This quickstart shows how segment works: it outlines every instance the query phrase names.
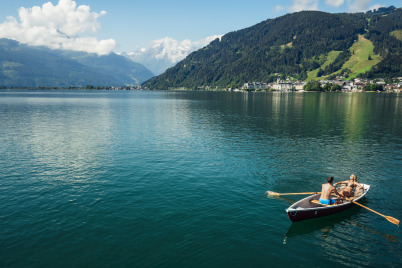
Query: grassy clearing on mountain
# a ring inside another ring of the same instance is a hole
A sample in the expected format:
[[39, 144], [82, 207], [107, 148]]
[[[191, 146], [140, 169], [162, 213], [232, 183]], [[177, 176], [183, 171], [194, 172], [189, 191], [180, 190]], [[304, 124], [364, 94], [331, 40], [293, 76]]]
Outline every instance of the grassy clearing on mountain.
[[339, 55], [342, 51], [333, 51], [329, 52], [329, 53], [327, 57], [327, 61], [323, 64], [322, 68], [324, 68], [335, 61], [335, 60]]
[[286, 45], [281, 45], [281, 49], [283, 50], [287, 47], [291, 48], [293, 44], [291, 41], [290, 43], [284, 44]]
[[[359, 35], [357, 42], [354, 43], [349, 50], [352, 54], [348, 61], [344, 63], [341, 69], [329, 75], [341, 75], [341, 70], [345, 70], [347, 69], [351, 71], [348, 79], [354, 78], [358, 75], [365, 72], [370, 70], [373, 66], [379, 63], [383, 59], [378, 55], [373, 52], [374, 46], [371, 41], [365, 38], [361, 35]], [[319, 70], [324, 68], [333, 62], [334, 62], [341, 52], [342, 51], [331, 51], [328, 55], [325, 63], [321, 67], [309, 72], [307, 80], [316, 80], [329, 77], [327, 76], [317, 77]], [[400, 33], [395, 33], [396, 36]], [[399, 32], [398, 30], [393, 32]]]
[[347, 69], [351, 70], [351, 74], [349, 78], [355, 78], [359, 74], [363, 73], [370, 70], [373, 66], [379, 63], [383, 59], [378, 55], [373, 52], [374, 46], [372, 42], [360, 35], [358, 41], [354, 43], [350, 49], [352, 55], [348, 61], [342, 66], [342, 69]]
[[[314, 80], [321, 79], [324, 77], [317, 77], [317, 75], [320, 69], [323, 69], [335, 61], [336, 59], [342, 51], [330, 51], [326, 57], [326, 61], [323, 63], [321, 67], [307, 73], [308, 77], [306, 80]], [[323, 57], [323, 56], [324, 55], [320, 56]]]
[[392, 36], [401, 41], [402, 41], [402, 30], [396, 30], [390, 33], [391, 35]]

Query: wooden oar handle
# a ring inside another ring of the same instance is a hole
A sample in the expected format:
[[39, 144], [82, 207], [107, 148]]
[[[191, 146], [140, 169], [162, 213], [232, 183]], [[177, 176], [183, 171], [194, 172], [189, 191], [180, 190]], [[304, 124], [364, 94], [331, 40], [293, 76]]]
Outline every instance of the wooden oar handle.
[[358, 205], [371, 211], [381, 216], [386, 217], [386, 216], [369, 208], [355, 201], [354, 201], [351, 199], [347, 197], [345, 197], [348, 201], [353, 202], [353, 203]]
[[297, 195], [312, 194], [310, 195], [315, 194], [319, 194], [322, 192], [310, 192], [294, 193], [278, 193], [270, 191], [265, 192], [269, 195], [279, 196], [282, 195]]
[[280, 193], [280, 195], [297, 195], [312, 194], [318, 194], [322, 192], [304, 192], [302, 193]]

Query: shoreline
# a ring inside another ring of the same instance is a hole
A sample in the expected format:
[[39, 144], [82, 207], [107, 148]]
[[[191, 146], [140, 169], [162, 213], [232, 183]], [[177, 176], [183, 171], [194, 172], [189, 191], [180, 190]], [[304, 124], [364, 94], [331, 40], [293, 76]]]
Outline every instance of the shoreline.
[[137, 87], [107, 87], [85, 88], [75, 87], [73, 88], [69, 87], [63, 88], [65, 87], [11, 87], [9, 88], [1, 88], [0, 91], [37, 91], [41, 90], [44, 91], [158, 91], [175, 92], [179, 91], [184, 92], [217, 92], [252, 93], [395, 93], [397, 94], [402, 93], [402, 89], [399, 91], [390, 90], [378, 91], [366, 91], [362, 90], [350, 91], [316, 91], [294, 90], [283, 91], [277, 90], [240, 90], [242, 89], [233, 90], [221, 89], [209, 90], [201, 89], [203, 90], [185, 89], [181, 88], [175, 89], [148, 89]]

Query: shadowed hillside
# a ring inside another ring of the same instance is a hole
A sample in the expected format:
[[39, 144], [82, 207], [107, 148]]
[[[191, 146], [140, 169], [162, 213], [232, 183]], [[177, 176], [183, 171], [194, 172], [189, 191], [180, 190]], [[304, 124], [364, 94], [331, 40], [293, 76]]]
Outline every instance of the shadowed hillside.
[[131, 61], [125, 57], [117, 55], [113, 53], [106, 56], [101, 56], [80, 52], [57, 50], [53, 50], [43, 47], [28, 46], [9, 39], [0, 39], [0, 86], [25, 87], [33, 87], [46, 86], [57, 87], [80, 86], [92, 85], [97, 86], [114, 86], [137, 85], [153, 76], [151, 72], [142, 65]]

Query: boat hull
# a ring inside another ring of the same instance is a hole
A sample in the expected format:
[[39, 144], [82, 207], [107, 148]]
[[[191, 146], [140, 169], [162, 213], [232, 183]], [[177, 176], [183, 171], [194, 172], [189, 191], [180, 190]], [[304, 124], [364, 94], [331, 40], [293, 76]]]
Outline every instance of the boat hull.
[[[288, 216], [291, 221], [294, 222], [317, 218], [337, 213], [345, 210], [350, 208], [355, 204], [351, 202], [347, 202], [340, 204], [327, 206], [310, 202], [313, 200], [318, 200], [321, 194], [316, 194], [307, 197], [295, 203], [286, 210]], [[358, 201], [362, 199], [366, 194], [370, 187], [369, 185], [365, 184], [361, 184], [364, 188], [364, 193], [353, 201]]]
[[345, 210], [353, 206], [355, 204], [351, 203], [341, 207], [337, 207], [325, 209], [318, 209], [294, 211], [287, 211], [287, 214], [289, 218], [292, 222], [296, 222], [300, 221], [305, 220], [326, 216], [340, 212]]

